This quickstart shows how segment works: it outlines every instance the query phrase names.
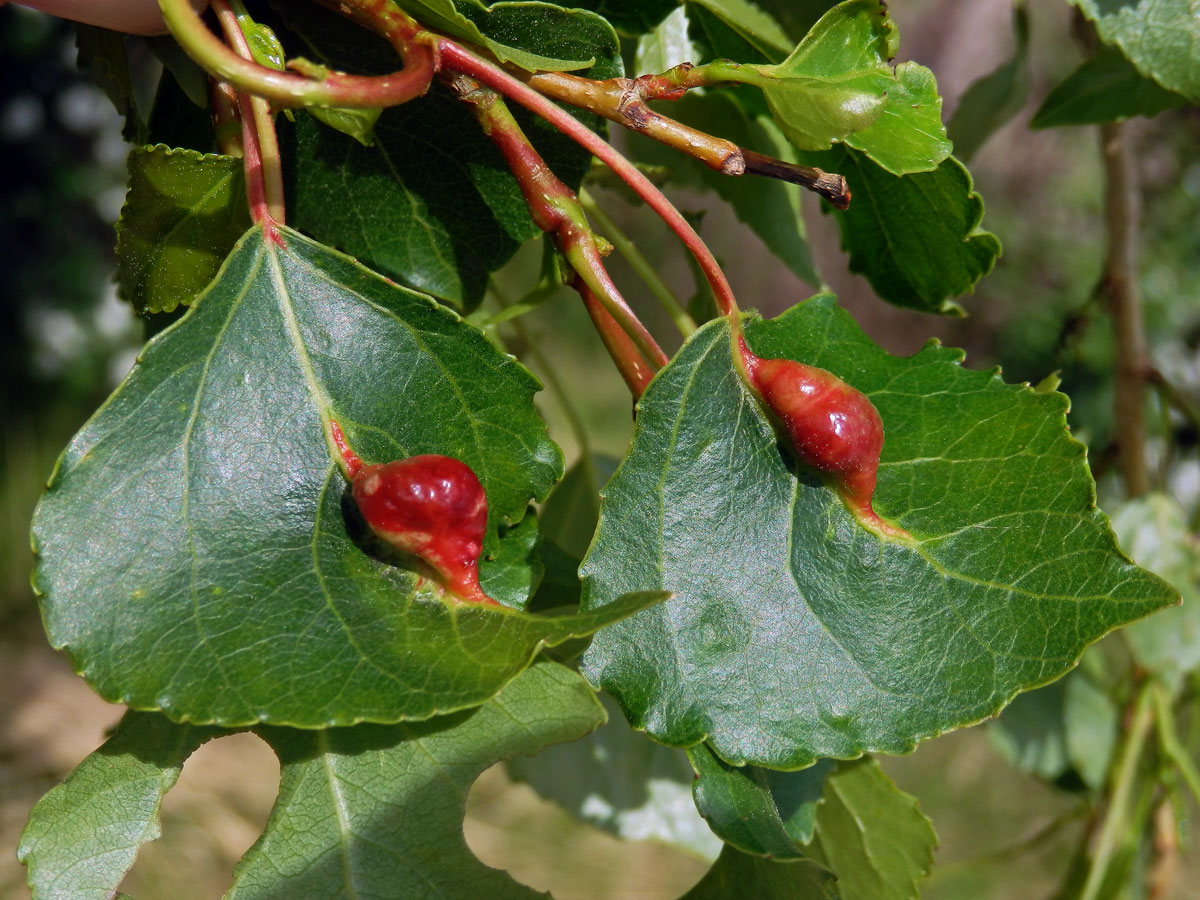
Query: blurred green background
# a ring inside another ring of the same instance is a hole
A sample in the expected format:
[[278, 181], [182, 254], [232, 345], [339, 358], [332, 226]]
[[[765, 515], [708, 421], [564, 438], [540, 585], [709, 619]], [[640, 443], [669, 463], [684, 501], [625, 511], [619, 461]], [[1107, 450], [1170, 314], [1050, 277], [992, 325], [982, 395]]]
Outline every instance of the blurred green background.
[[[0, 417], [0, 843], [0, 898], [29, 896], [12, 852], [31, 803], [96, 745], [121, 711], [97, 699], [45, 645], [29, 583], [28, 519], [60, 449], [127, 371], [147, 330], [115, 296], [112, 228], [123, 200], [125, 153], [120, 120], [103, 94], [77, 68], [71, 27], [18, 7], [0, 7], [0, 242], [5, 266], [0, 283]], [[1024, 110], [985, 145], [970, 165], [988, 207], [984, 224], [1004, 241], [1005, 256], [963, 303], [970, 317], [956, 320], [907, 313], [881, 304], [862, 280], [847, 273], [832, 221], [807, 202], [809, 236], [822, 273], [869, 334], [894, 353], [912, 353], [930, 336], [967, 349], [970, 367], [1002, 366], [1008, 381], [1039, 381], [1056, 370], [1073, 402], [1071, 427], [1089, 446], [1103, 507], [1121, 500], [1111, 469], [1113, 347], [1106, 318], [1094, 295], [1104, 251], [1101, 173], [1095, 128], [1030, 132], [1026, 123], [1043, 96], [1079, 62], [1066, 3], [1031, 4], [1030, 99]], [[923, 895], [941, 900], [1050, 898], [1084, 826], [1071, 785], [1054, 786], [1014, 769], [986, 725], [929, 742], [908, 758], [884, 761], [901, 787], [917, 795], [941, 837], [938, 865]], [[649, 842], [632, 850], [556, 809], [494, 770], [474, 790], [467, 833], [480, 857], [564, 898], [674, 897], [703, 874], [706, 863], [688, 852]], [[1184, 110], [1132, 122], [1145, 203], [1140, 277], [1153, 362], [1196, 409], [1200, 400], [1200, 114]], [[207, 747], [192, 760], [165, 808], [166, 836], [144, 854], [126, 887], [141, 899], [218, 897], [236, 860], [254, 838], [273, 800], [278, 768], [267, 749], [244, 734]], [[501, 330], [516, 352], [530, 335], [579, 410], [597, 451], [620, 456], [632, 431], [629, 396], [600, 347], [577, 300], [564, 291], [521, 319], [525, 334]], [[948, 114], [967, 85], [1006, 60], [1012, 49], [1011, 7], [1001, 0], [929, 0], [894, 5], [905, 57], [918, 59], [937, 74]], [[814, 291], [772, 261], [762, 245], [708, 196], [675, 194], [684, 209], [704, 213], [702, 232], [724, 260], [744, 305], [772, 315]], [[1151, 400], [1152, 457], [1159, 489], [1174, 495], [1195, 521], [1200, 502], [1196, 423]], [[696, 290], [685, 256], [648, 212], [597, 188], [598, 200], [685, 298]], [[534, 277], [539, 253], [531, 247], [499, 277], [510, 293], [520, 294]], [[553, 434], [572, 457], [578, 450], [560, 403], [547, 391], [541, 401]], [[631, 289], [629, 294], [658, 334], [670, 335], [669, 324]], [[1191, 898], [1196, 872], [1187, 871], [1170, 897]], [[618, 260], [613, 271], [620, 284], [636, 285], [633, 274]]]

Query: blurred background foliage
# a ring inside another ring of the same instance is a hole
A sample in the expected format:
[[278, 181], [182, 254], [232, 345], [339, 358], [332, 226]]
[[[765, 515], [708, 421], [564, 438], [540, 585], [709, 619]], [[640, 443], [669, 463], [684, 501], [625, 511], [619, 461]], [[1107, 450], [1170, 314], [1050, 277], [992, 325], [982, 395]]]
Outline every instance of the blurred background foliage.
[[[44, 644], [29, 583], [28, 517], [60, 449], [127, 371], [149, 327], [116, 298], [112, 230], [123, 200], [126, 151], [119, 116], [78, 65], [72, 27], [16, 6], [0, 7], [0, 239], [6, 271], [0, 282], [0, 414], [4, 422], [0, 464], [0, 623], [0, 898], [28, 896], [11, 850], [33, 800], [95, 746], [119, 712], [96, 698]], [[1069, 6], [1030, 3], [1029, 98], [1019, 113], [980, 148], [970, 166], [987, 207], [984, 225], [1000, 237], [1006, 250], [995, 270], [962, 303], [969, 317], [948, 319], [910, 313], [879, 303], [863, 280], [846, 272], [833, 221], [806, 198], [805, 216], [817, 266], [866, 331], [893, 353], [912, 353], [930, 337], [967, 349], [970, 367], [1001, 366], [1007, 380], [1037, 383], [1057, 372], [1073, 405], [1070, 418], [1075, 434], [1087, 443], [1103, 506], [1111, 511], [1122, 500], [1112, 467], [1114, 346], [1097, 286], [1105, 248], [1101, 169], [1095, 128], [1029, 129], [1030, 117], [1049, 91], [1079, 63]], [[1066, 689], [1060, 685], [1027, 695], [992, 725], [930, 741], [909, 758], [883, 761], [902, 788], [917, 795], [940, 835], [939, 860], [924, 896], [947, 900], [1052, 897], [1088, 819], [1080, 799], [1086, 772], [1038, 721]], [[1158, 489], [1176, 498], [1193, 531], [1200, 505], [1197, 417], [1200, 390], [1200, 112], [1182, 108], [1132, 122], [1144, 201], [1140, 276], [1152, 362], [1167, 385], [1151, 398], [1151, 454]], [[561, 812], [496, 770], [473, 791], [468, 836], [480, 857], [562, 897], [673, 897], [703, 874], [706, 863], [693, 854], [650, 841], [633, 851]], [[166, 834], [135, 867], [128, 889], [143, 898], [218, 896], [233, 863], [257, 833], [273, 798], [277, 770], [270, 753], [243, 734], [206, 748], [192, 761], [166, 809]], [[570, 396], [597, 452], [620, 457], [632, 431], [628, 393], [596, 340], [583, 310], [568, 291], [557, 292], [499, 332], [514, 352], [540, 347], [530, 366]], [[915, 0], [892, 7], [903, 33], [902, 54], [934, 69], [950, 115], [968, 84], [1004, 63], [1013, 53], [1012, 10], [1007, 0]], [[820, 287], [798, 281], [712, 196], [680, 189], [672, 194], [685, 210], [695, 213], [746, 305], [771, 316]], [[650, 212], [595, 184], [597, 200], [683, 298], [697, 291], [689, 262]], [[536, 241], [497, 277], [503, 293], [521, 297], [536, 278], [541, 256]], [[540, 398], [552, 432], [571, 457], [579, 450], [566, 413], [553, 391]], [[776, 0], [766, 3], [799, 34], [823, 4]], [[673, 333], [656, 304], [639, 307], [657, 334]], [[151, 88], [157, 65], [148, 55], [134, 66]], [[637, 283], [619, 259], [612, 266], [619, 284]], [[1197, 882], [1194, 874], [1175, 878], [1179, 899]], [[1190, 835], [1191, 806], [1178, 804], [1185, 835]]]

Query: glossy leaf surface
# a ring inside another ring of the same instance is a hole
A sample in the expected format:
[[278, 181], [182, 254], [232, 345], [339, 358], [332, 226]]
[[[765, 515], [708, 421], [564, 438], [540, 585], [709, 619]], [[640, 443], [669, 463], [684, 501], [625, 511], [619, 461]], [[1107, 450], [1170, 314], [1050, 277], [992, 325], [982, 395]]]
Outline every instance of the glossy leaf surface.
[[162, 796], [174, 785], [189, 754], [216, 733], [211, 729], [175, 725], [159, 715], [128, 712], [111, 738], [76, 767], [66, 780], [46, 794], [34, 807], [18, 848], [18, 856], [28, 869], [28, 881], [35, 900], [107, 900], [112, 897], [135, 859], [141, 845], [161, 835], [160, 811]]
[[1101, 46], [1093, 56], [1086, 60], [1051, 91], [1037, 111], [1030, 124], [1031, 128], [1042, 128], [1096, 124], [1119, 121], [1138, 115], [1153, 116], [1168, 109], [1184, 105], [1189, 101], [1181, 95], [1168, 90], [1140, 73], [1119, 49]]
[[1155, 80], [1168, 89], [1182, 94], [1193, 101], [1200, 101], [1200, 67], [1196, 64], [1200, 56], [1200, 8], [1194, 0], [1071, 0], [1094, 23], [1104, 42], [1116, 44], [1143, 74]]
[[1006, 384], [994, 373], [962, 369], [960, 352], [931, 344], [911, 358], [894, 358], [873, 345], [829, 297], [819, 297], [772, 321], [749, 324], [750, 347], [762, 357], [784, 357], [826, 368], [869, 396], [883, 418], [886, 436], [874, 509], [912, 534], [912, 542], [883, 539], [859, 525], [833, 491], [793, 464], [759, 405], [733, 368], [727, 325], [716, 321], [697, 332], [643, 395], [632, 449], [606, 489], [598, 534], [583, 567], [585, 608], [598, 608], [631, 589], [673, 590], [673, 601], [599, 633], [584, 658], [584, 673], [619, 699], [631, 722], [664, 743], [688, 747], [706, 739], [726, 761], [795, 769], [822, 757], [851, 757], [865, 750], [905, 753], [918, 740], [978, 721], [998, 711], [1019, 691], [1048, 682], [1072, 667], [1085, 646], [1109, 631], [1174, 601], [1174, 591], [1120, 554], [1104, 516], [1097, 509], [1082, 446], [1066, 433], [1064, 396]]
[[[148, 345], [133, 372], [66, 449], [35, 517], [36, 579], [51, 643], [66, 650], [101, 695], [187, 720], [232, 725], [264, 722], [304, 726], [420, 718], [481, 703], [527, 666], [539, 647], [589, 633], [613, 618], [605, 612], [542, 618], [510, 609], [462, 604], [370, 543], [326, 438], [325, 425], [333, 417], [367, 463], [437, 452], [470, 464], [486, 490], [490, 512], [484, 556], [506, 558], [496, 531], [524, 516], [528, 502], [544, 497], [561, 471], [561, 459], [531, 404], [537, 381], [451, 311], [418, 294], [394, 286], [342, 256], [285, 229], [279, 246], [250, 230], [191, 313]], [[641, 596], [617, 604], [624, 615], [652, 598]]]
[[[483, 297], [490, 273], [508, 261], [522, 243], [539, 234], [518, 186], [499, 152], [482, 132], [470, 109], [437, 83], [425, 97], [384, 111], [374, 125], [372, 147], [301, 114], [292, 126], [279, 122], [288, 178], [289, 223], [318, 240], [349, 253], [389, 277], [465, 309], [475, 308]], [[601, 79], [623, 74], [617, 37], [608, 23], [594, 14], [535, 3], [496, 4], [490, 16], [526, 46], [597, 60], [595, 65], [579, 74]], [[363, 45], [360, 28], [312, 4], [290, 5], [280, 11], [295, 41], [306, 41], [323, 64], [352, 71], [387, 72], [396, 69], [396, 55], [388, 45]], [[551, 169], [567, 184], [577, 188], [590, 162], [590, 155], [553, 128], [516, 110], [520, 123]], [[600, 119], [585, 113], [579, 117], [591, 127], [600, 127]]]
[[835, 148], [827, 152], [803, 154], [803, 161], [845, 175], [854, 197], [848, 210], [833, 213], [842, 235], [842, 248], [848, 253], [850, 270], [865, 276], [879, 297], [895, 305], [924, 312], [959, 315], [962, 309], [951, 299], [971, 291], [975, 283], [992, 269], [1002, 249], [995, 235], [981, 227], [984, 205], [965, 166], [952, 157], [941, 163], [935, 171], [900, 177], [888, 173], [855, 150]]
[[170, 312], [182, 304], [190, 304], [216, 274], [225, 257], [249, 226], [242, 161], [233, 157], [158, 146], [133, 149], [129, 157], [130, 184], [117, 232], [118, 283], [121, 295], [139, 312]]
[[482, 865], [462, 837], [466, 797], [471, 784], [489, 765], [517, 755], [534, 753], [549, 744], [578, 739], [604, 722], [604, 712], [583, 679], [563, 666], [544, 662], [533, 666], [478, 709], [421, 723], [304, 732], [288, 729], [263, 729], [261, 733], [282, 761], [280, 794], [262, 837], [238, 865], [228, 900], [266, 900], [284, 896], [310, 898], [373, 897], [403, 900], [434, 897], [515, 900], [548, 896], [516, 883], [504, 873]]
[[776, 66], [745, 67], [732, 77], [762, 88], [778, 125], [799, 150], [823, 150], [840, 141], [862, 151], [883, 168], [897, 175], [933, 170], [952, 150], [941, 121], [941, 102], [931, 71], [908, 61], [893, 69], [888, 62], [898, 51], [899, 35], [884, 5], [876, 0], [847, 0], [825, 14], [788, 58]]

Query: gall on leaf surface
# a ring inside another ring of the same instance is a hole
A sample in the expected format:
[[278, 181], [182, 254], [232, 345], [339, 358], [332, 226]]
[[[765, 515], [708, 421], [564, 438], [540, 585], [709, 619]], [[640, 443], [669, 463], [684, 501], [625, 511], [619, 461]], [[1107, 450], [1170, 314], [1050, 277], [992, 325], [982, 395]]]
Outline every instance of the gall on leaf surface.
[[[606, 610], [554, 617], [456, 602], [412, 568], [396, 565], [368, 541], [324, 428], [334, 418], [364, 461], [383, 461], [431, 452], [451, 456], [471, 466], [486, 490], [490, 509], [483, 557], [494, 559], [513, 603], [512, 585], [534, 581], [509, 568], [533, 565], [528, 531], [513, 527], [533, 500], [544, 498], [562, 471], [561, 457], [531, 403], [537, 380], [454, 312], [415, 292], [397, 287], [335, 252], [283, 228], [279, 247], [252, 228], [189, 314], [149, 344], [127, 379], [74, 438], [60, 460], [34, 518], [35, 580], [51, 645], [64, 649], [101, 696], [199, 724], [243, 725], [261, 722], [307, 727], [423, 718], [481, 703], [527, 666], [540, 647], [590, 633], [614, 618]], [[642, 595], [617, 604], [620, 616], [656, 598]], [[521, 543], [514, 554], [502, 546], [510, 539]]]
[[902, 754], [924, 739], [992, 716], [1019, 692], [1048, 682], [1072, 668], [1086, 646], [1113, 629], [1178, 600], [1175, 590], [1122, 555], [1095, 500], [1084, 448], [1066, 431], [1066, 397], [1004, 383], [997, 373], [961, 368], [962, 352], [932, 344], [909, 358], [895, 358], [874, 345], [829, 296], [819, 296], [770, 321], [747, 326], [750, 348], [763, 357], [784, 357], [825, 368], [868, 395], [882, 416], [886, 432], [874, 509], [912, 534], [912, 541], [883, 539], [858, 524], [835, 493], [808, 471], [796, 468], [759, 404], [733, 369], [728, 325], [719, 320], [698, 331], [644, 393], [631, 449], [605, 491], [598, 533], [582, 568], [584, 608], [599, 608], [629, 590], [672, 590], [674, 600], [598, 633], [583, 659], [583, 673], [615, 696], [632, 723], [663, 743], [687, 747], [706, 740], [726, 762], [792, 769], [824, 757], [850, 758], [871, 750]]

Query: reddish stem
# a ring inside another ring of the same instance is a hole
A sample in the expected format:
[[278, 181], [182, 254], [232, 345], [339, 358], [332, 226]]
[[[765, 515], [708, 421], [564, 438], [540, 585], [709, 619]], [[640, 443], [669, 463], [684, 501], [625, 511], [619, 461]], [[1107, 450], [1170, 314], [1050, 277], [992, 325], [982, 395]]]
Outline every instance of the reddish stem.
[[438, 42], [438, 52], [443, 68], [469, 75], [542, 117], [604, 162], [654, 210], [684, 243], [695, 258], [712, 289], [719, 311], [736, 319], [738, 304], [728, 281], [712, 253], [692, 227], [673, 205], [635, 166], [597, 135], [554, 103], [504, 71], [451, 40], [442, 37]]
[[343, 461], [345, 474], [351, 481], [362, 469], [364, 464], [361, 459], [350, 447], [341, 428], [337, 421], [330, 419], [329, 423], [330, 433]]
[[602, 341], [635, 399], [640, 398], [656, 371], [650, 366], [629, 337], [591, 290], [577, 278], [574, 285], [580, 295]]

